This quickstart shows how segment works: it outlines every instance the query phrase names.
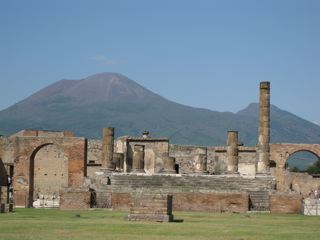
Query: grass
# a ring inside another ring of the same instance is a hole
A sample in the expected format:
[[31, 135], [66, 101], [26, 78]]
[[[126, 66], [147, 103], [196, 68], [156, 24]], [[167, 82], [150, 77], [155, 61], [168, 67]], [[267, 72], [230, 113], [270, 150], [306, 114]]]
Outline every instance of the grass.
[[174, 212], [175, 219], [183, 220], [183, 222], [164, 223], [144, 222], [130, 222], [126, 220], [127, 213], [102, 210], [88, 211], [62, 211], [55, 209], [17, 209], [16, 212], [9, 214], [0, 214], [0, 239], [3, 240], [28, 240], [35, 239], [39, 240], [43, 239], [48, 240], [71, 239], [75, 240], [84, 239], [88, 240], [111, 239], [124, 239], [128, 240], [143, 239], [153, 240], [168, 239], [195, 239], [199, 240], [208, 239], [244, 240], [251, 239], [306, 239], [310, 240], [315, 239], [319, 239], [320, 219], [319, 217], [297, 215], [255, 214], [241, 214], [185, 212]]

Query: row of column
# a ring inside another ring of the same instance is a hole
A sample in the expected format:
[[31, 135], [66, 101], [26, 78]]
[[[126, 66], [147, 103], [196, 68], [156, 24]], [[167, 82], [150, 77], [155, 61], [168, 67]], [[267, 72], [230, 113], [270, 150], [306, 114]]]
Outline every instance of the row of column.
[[[257, 173], [269, 173], [270, 149], [270, 82], [260, 82], [259, 103], [259, 114], [258, 137], [258, 145], [257, 143], [258, 152]], [[114, 160], [118, 163], [121, 162], [121, 156], [114, 156], [113, 152], [114, 134], [114, 128], [103, 128], [102, 160], [102, 168], [109, 170], [114, 170], [115, 166], [113, 157], [118, 158]], [[229, 131], [227, 138], [227, 173], [237, 173], [238, 171], [238, 131]], [[136, 145], [134, 149], [132, 167], [132, 172], [144, 172], [144, 146]], [[203, 149], [195, 158], [195, 173], [205, 173], [207, 170], [207, 150]], [[175, 162], [174, 159], [164, 155], [164, 169], [169, 172], [174, 171], [174, 166]], [[123, 155], [122, 160], [123, 162]]]
[[[101, 165], [102, 163], [102, 169], [110, 171], [114, 171], [116, 169], [120, 169], [123, 164], [123, 154], [113, 153], [114, 143], [114, 128], [110, 127], [103, 129], [102, 157]], [[227, 141], [227, 150], [228, 162], [227, 169], [228, 173], [236, 173], [238, 170], [238, 132], [234, 131], [229, 131]], [[144, 172], [144, 145], [135, 145], [133, 150], [132, 167], [132, 172], [139, 173]], [[199, 151], [195, 158], [195, 173], [207, 173], [207, 148], [199, 148]], [[163, 156], [163, 171], [169, 173], [175, 173], [175, 158], [167, 156]]]

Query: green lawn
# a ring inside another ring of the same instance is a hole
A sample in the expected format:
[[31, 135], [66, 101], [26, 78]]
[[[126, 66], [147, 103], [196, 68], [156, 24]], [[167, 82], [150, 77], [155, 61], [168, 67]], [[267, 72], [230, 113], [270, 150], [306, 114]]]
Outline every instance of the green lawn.
[[184, 220], [170, 223], [136, 222], [130, 222], [126, 220], [126, 213], [99, 210], [91, 211], [64, 211], [49, 209], [17, 209], [15, 213], [7, 214], [0, 214], [0, 240], [44, 239], [47, 240], [56, 239], [84, 239], [88, 240], [111, 239], [122, 239], [126, 240], [143, 239], [195, 239], [199, 240], [206, 239], [231, 239], [235, 240], [246, 239], [286, 239], [290, 240], [297, 239], [320, 239], [320, 218], [316, 217], [297, 215], [253, 214], [229, 214], [189, 212], [175, 212], [174, 215], [177, 220]]

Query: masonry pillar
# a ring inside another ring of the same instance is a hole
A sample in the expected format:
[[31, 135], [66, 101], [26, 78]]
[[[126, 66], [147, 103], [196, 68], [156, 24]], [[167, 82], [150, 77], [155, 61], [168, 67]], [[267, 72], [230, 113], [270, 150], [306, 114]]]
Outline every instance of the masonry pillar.
[[124, 154], [122, 153], [113, 153], [113, 163], [115, 167], [115, 170], [118, 172], [122, 172], [123, 170], [124, 158]]
[[202, 174], [207, 173], [207, 148], [198, 148], [197, 151], [198, 153], [195, 158], [195, 173], [197, 173]]
[[258, 141], [258, 155], [257, 172], [260, 173], [268, 173], [269, 171], [270, 149], [270, 145], [269, 147], [270, 141], [270, 82], [261, 82], [260, 85], [259, 108], [259, 118]]
[[173, 157], [169, 157], [168, 154], [165, 154], [165, 156], [163, 156], [163, 172], [165, 173], [174, 174], [176, 173], [175, 168], [175, 158]]
[[114, 170], [113, 158], [113, 154], [114, 136], [114, 128], [110, 127], [106, 128], [103, 128], [103, 132], [102, 151], [102, 156], [101, 167], [104, 169], [112, 171]]
[[227, 157], [228, 161], [227, 166], [227, 172], [230, 173], [237, 173], [238, 171], [238, 132], [236, 131], [228, 131], [227, 140]]
[[135, 145], [134, 148], [132, 164], [132, 172], [137, 173], [144, 173], [144, 146], [142, 145]]

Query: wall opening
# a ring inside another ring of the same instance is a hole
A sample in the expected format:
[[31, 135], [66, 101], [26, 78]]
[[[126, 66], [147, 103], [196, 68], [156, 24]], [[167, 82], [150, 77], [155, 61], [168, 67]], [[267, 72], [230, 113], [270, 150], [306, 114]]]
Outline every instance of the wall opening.
[[286, 162], [285, 167], [288, 170], [294, 172], [310, 172], [313, 167], [314, 167], [316, 163], [319, 159], [319, 156], [309, 151], [299, 151], [289, 156], [289, 157]]
[[40, 207], [57, 207], [59, 204], [59, 200], [62, 189], [68, 187], [68, 159], [64, 152], [62, 148], [56, 145], [52, 144], [48, 144], [40, 147], [35, 150], [32, 155], [30, 161], [30, 175], [29, 198], [29, 206]]

